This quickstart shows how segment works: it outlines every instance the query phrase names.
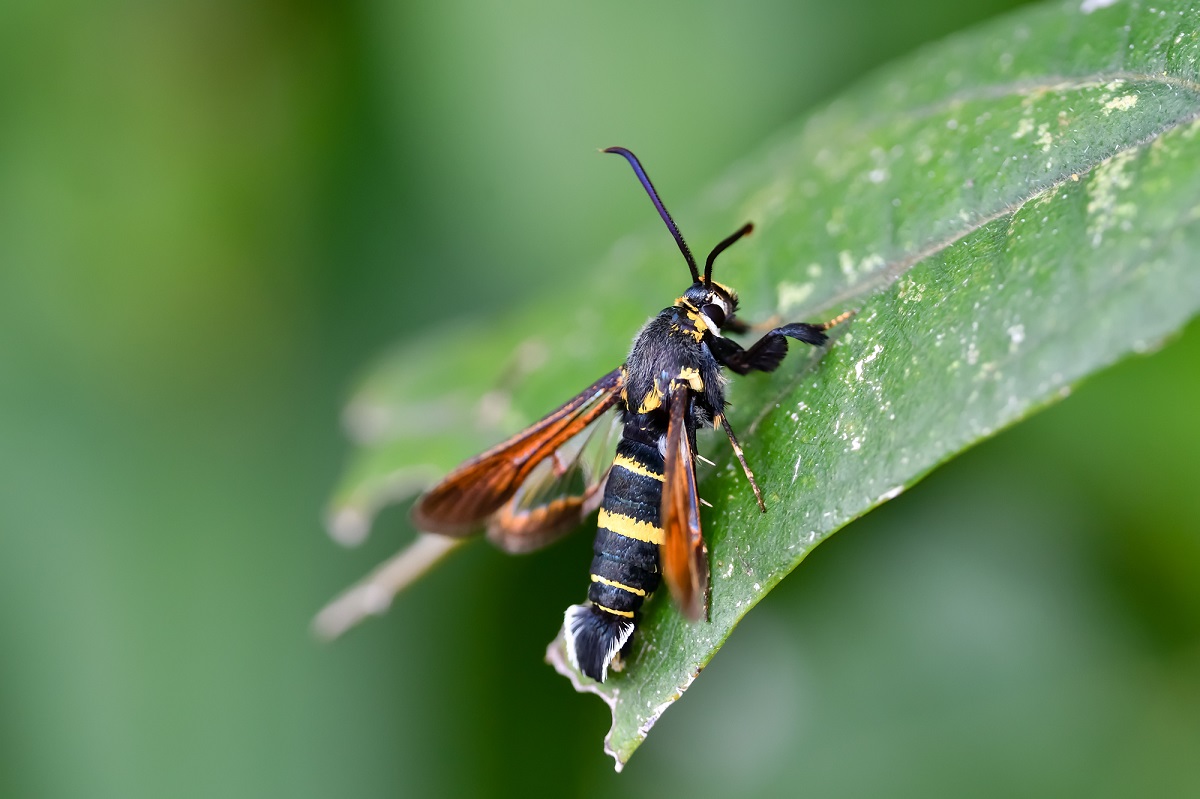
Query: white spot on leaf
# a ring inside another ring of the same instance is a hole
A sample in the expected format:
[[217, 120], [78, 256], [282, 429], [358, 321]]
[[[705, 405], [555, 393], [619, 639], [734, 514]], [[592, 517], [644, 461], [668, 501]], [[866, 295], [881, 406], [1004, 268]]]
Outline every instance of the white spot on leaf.
[[883, 351], [883, 346], [876, 344], [873, 351], [874, 352], [855, 363], [855, 371], [856, 377], [859, 381], [863, 381], [863, 371], [866, 364], [875, 360]]
[[1088, 214], [1091, 219], [1086, 232], [1091, 233], [1093, 247], [1099, 247], [1103, 241], [1104, 233], [1122, 222], [1127, 223], [1136, 213], [1136, 206], [1128, 203], [1121, 204], [1117, 202], [1117, 192], [1131, 188], [1133, 178], [1125, 172], [1125, 168], [1134, 156], [1134, 151], [1130, 150], [1118, 154], [1100, 165], [1094, 172], [1092, 181], [1088, 188], [1089, 201], [1087, 207]]
[[1105, 115], [1109, 115], [1115, 111], [1124, 111], [1133, 108], [1138, 103], [1138, 95], [1134, 94], [1129, 94], [1114, 98], [1105, 103], [1102, 109]]
[[784, 282], [779, 284], [778, 290], [780, 310], [786, 311], [802, 304], [812, 294], [814, 287], [813, 283], [797, 284]]
[[1016, 352], [1020, 345], [1025, 340], [1025, 329], [1023, 324], [1017, 324], [1008, 328], [1007, 332], [1010, 339], [1010, 352]]
[[1038, 136], [1036, 141], [1042, 148], [1042, 152], [1048, 152], [1053, 144], [1053, 137], [1049, 131], [1050, 126], [1047, 122], [1038, 126]]
[[854, 275], [854, 262], [852, 254], [846, 250], [841, 250], [838, 255], [839, 265], [843, 274], [849, 277]]

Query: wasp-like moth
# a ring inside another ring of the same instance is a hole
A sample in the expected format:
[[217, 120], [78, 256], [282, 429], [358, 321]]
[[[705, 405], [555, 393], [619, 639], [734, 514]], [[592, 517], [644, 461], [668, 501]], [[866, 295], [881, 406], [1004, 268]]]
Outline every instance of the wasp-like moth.
[[[599, 507], [587, 602], [567, 608], [564, 621], [565, 646], [572, 665], [591, 679], [602, 682], [628, 652], [642, 605], [664, 579], [681, 612], [692, 621], [707, 617], [710, 591], [707, 551], [702, 534], [695, 471], [697, 429], [722, 426], [764, 512], [762, 496], [725, 413], [725, 367], [738, 374], [775, 370], [787, 353], [787, 338], [818, 346], [827, 342], [826, 331], [846, 315], [825, 324], [793, 323], [774, 328], [746, 349], [723, 335], [752, 329], [737, 317], [737, 293], [711, 278], [716, 256], [753, 229], [748, 223], [716, 245], [707, 258], [702, 276], [690, 250], [637, 158], [629, 150], [615, 146], [604, 151], [623, 156], [629, 162], [676, 242], [691, 272], [692, 284], [673, 304], [648, 321], [637, 335], [625, 363], [527, 429], [457, 468], [416, 502], [411, 515], [418, 529], [459, 538], [485, 528], [491, 541], [508, 552], [525, 552], [544, 546], [579, 525], [583, 518]], [[621, 429], [614, 458], [604, 454], [604, 418], [614, 409]]]

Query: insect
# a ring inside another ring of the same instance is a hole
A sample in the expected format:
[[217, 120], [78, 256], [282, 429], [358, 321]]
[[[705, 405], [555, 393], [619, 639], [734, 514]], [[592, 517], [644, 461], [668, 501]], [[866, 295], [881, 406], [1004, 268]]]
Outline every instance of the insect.
[[[691, 251], [635, 154], [622, 147], [605, 149], [627, 159], [676, 242], [690, 270], [692, 284], [674, 303], [649, 320], [636, 336], [626, 362], [526, 430], [458, 467], [417, 501], [411, 514], [417, 528], [459, 538], [485, 527], [491, 542], [514, 554], [542, 547], [575, 528], [590, 513], [599, 508], [587, 603], [569, 606], [563, 619], [567, 654], [575, 668], [594, 680], [605, 681], [609, 669], [620, 670], [628, 654], [642, 605], [664, 579], [681, 612], [692, 621], [708, 617], [710, 587], [707, 551], [702, 534], [695, 471], [697, 429], [722, 427], [764, 513], [767, 508], [725, 412], [725, 368], [739, 374], [775, 370], [787, 353], [787, 338], [818, 346], [827, 342], [826, 330], [848, 317], [847, 313], [825, 324], [793, 323], [774, 328], [746, 349], [722, 334], [750, 332], [751, 327], [737, 317], [737, 293], [712, 279], [713, 262], [723, 251], [753, 230], [749, 222], [712, 248], [701, 275]], [[615, 456], [604, 461], [603, 419], [615, 408], [620, 430]]]

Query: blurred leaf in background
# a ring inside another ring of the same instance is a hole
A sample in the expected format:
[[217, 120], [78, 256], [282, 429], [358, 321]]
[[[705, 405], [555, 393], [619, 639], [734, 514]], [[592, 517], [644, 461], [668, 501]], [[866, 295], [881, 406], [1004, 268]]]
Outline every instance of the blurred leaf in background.
[[[611, 795], [618, 781], [597, 746], [609, 719], [602, 705], [573, 695], [539, 657], [566, 604], [577, 600], [590, 545], [583, 537], [524, 560], [475, 546], [413, 590], [391, 614], [328, 649], [311, 641], [306, 623], [326, 598], [396, 549], [408, 534], [402, 513], [386, 513], [366, 546], [347, 553], [325, 539], [319, 517], [347, 450], [335, 422], [352, 377], [387, 346], [441, 322], [518, 306], [529, 293], [563, 296], [621, 235], [656, 223], [596, 147], [619, 142], [637, 148], [670, 198], [686, 199], [771, 132], [891, 57], [1015, 5], [1007, 2], [622, 4], [577, 11], [549, 4], [17, 3], [0, 6], [0, 673], [0, 795], [116, 797], [498, 795], [537, 793]], [[813, 795], [1195, 792], [1200, 619], [1195, 481], [1196, 330], [1161, 353], [1098, 377], [1058, 408], [979, 449], [825, 546], [757, 612], [619, 780], [626, 793], [767, 794], [798, 785]], [[511, 585], [536, 584], [521, 617], [498, 620], [489, 603]]]

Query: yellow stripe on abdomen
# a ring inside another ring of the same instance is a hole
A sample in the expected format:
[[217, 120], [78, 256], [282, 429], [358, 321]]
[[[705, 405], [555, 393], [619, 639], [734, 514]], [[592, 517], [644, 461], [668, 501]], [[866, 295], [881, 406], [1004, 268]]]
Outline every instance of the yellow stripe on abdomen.
[[633, 539], [653, 544], [661, 545], [665, 539], [662, 529], [651, 524], [622, 514], [612, 513], [601, 507], [598, 517], [598, 526], [611, 532]]
[[649, 468], [635, 460], [623, 454], [618, 454], [613, 461], [613, 465], [620, 467], [630, 472], [652, 478], [661, 482], [664, 480], [663, 475], [652, 471]]
[[633, 611], [623, 611], [610, 608], [593, 602], [593, 606], [604, 612], [617, 616], [633, 619], [635, 615]]
[[637, 596], [644, 597], [647, 595], [645, 590], [637, 588], [615, 581], [608, 579], [596, 574], [591, 574], [591, 581], [619, 589]]

